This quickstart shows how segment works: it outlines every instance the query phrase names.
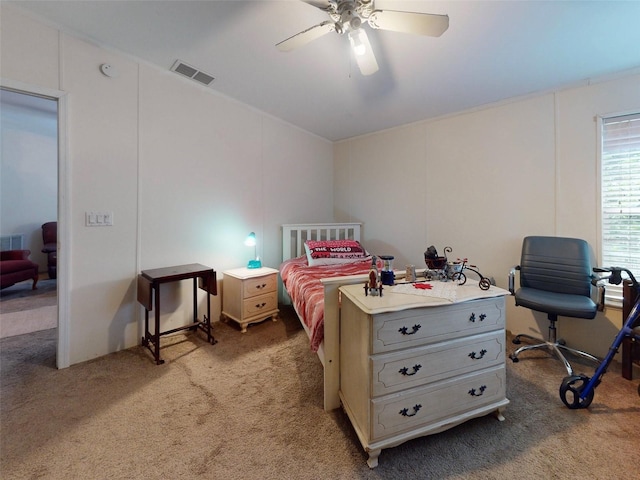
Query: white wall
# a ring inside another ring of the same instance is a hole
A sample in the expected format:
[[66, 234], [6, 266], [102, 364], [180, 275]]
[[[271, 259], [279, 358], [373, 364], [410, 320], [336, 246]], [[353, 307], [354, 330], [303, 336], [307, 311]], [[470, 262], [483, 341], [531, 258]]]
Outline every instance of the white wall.
[[[242, 241], [249, 231], [255, 231], [262, 240], [260, 251], [265, 265], [277, 267], [280, 259], [280, 223], [359, 220], [365, 223], [364, 240], [374, 253], [395, 255], [397, 269], [408, 263], [423, 266], [423, 251], [430, 245], [453, 247], [452, 256], [465, 256], [505, 288], [508, 269], [519, 260], [521, 238], [528, 234], [580, 235], [597, 249], [596, 115], [640, 108], [640, 76], [636, 75], [429, 121], [332, 144], [174, 75], [81, 41], [28, 18], [10, 6], [1, 5], [0, 78], [68, 92], [68, 147], [70, 178], [70, 298], [71, 364], [139, 343], [141, 308], [135, 303], [135, 278], [140, 269], [190, 262], [209, 264], [218, 271], [245, 264], [248, 256]], [[602, 356], [620, 325], [619, 312], [611, 308], [591, 322], [563, 319], [558, 329], [569, 342]], [[509, 300], [508, 327], [517, 332], [540, 330], [546, 335], [547, 319], [514, 306]], [[90, 210], [114, 211], [114, 227], [84, 227], [84, 212]], [[169, 323], [182, 321], [189, 313], [178, 303], [168, 302], [162, 313]], [[109, 62], [121, 72], [117, 79], [104, 77], [97, 67]], [[219, 297], [214, 297], [213, 320], [219, 317]]]
[[39, 272], [47, 272], [47, 254], [40, 252], [43, 246], [42, 223], [57, 220], [57, 147], [58, 143], [57, 120], [57, 106], [54, 100], [32, 97], [24, 99], [24, 95], [14, 92], [3, 90], [0, 94], [1, 103], [0, 112], [0, 169], [0, 234], [5, 235], [25, 234], [24, 248], [31, 250], [30, 259], [39, 265]]
[[[136, 303], [135, 280], [139, 270], [188, 263], [201, 263], [215, 268], [220, 279], [223, 270], [244, 265], [252, 254], [242, 243], [249, 231], [256, 231], [264, 265], [277, 267], [280, 261], [280, 224], [301, 221], [332, 221], [332, 143], [279, 121], [188, 80], [80, 40], [30, 19], [14, 7], [1, 5], [1, 78], [67, 92], [70, 225], [59, 227], [69, 229], [70, 273], [70, 364], [76, 363], [140, 343], [142, 308]], [[189, 289], [188, 281], [181, 286], [167, 289], [163, 294], [163, 329], [190, 317], [189, 295], [176, 295], [176, 288]], [[113, 211], [113, 227], [85, 227], [85, 211]], [[116, 79], [103, 76], [98, 69], [102, 63], [110, 63], [120, 72]], [[212, 320], [220, 318], [220, 296], [212, 298]]]
[[[519, 260], [522, 237], [533, 234], [583, 237], [592, 246], [595, 266], [598, 246], [597, 115], [640, 110], [640, 74], [538, 96], [431, 121], [426, 121], [336, 143], [334, 150], [334, 192], [336, 220], [365, 222], [365, 246], [375, 253], [396, 255], [395, 268], [403, 268], [406, 263], [424, 266], [423, 253], [430, 244], [441, 250], [447, 245], [453, 248], [452, 257], [468, 257], [485, 276], [493, 276], [500, 287], [507, 288], [507, 273]], [[592, 321], [562, 318], [558, 324], [559, 334], [571, 344], [604, 356], [621, 323], [620, 310], [609, 308]], [[509, 297], [507, 327], [515, 333], [540, 332], [546, 338], [548, 322], [546, 316], [515, 307]]]

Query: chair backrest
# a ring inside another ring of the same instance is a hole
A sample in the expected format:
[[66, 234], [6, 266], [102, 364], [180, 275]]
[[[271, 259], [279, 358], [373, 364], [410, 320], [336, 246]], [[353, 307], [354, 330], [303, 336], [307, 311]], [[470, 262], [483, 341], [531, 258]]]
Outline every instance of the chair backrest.
[[53, 244], [57, 243], [57, 222], [48, 222], [43, 224], [42, 227], [43, 242], [45, 245], [48, 244], [53, 243]]
[[520, 265], [520, 286], [553, 292], [589, 296], [591, 292], [591, 286], [592, 270], [588, 243], [584, 240], [572, 238], [540, 236], [524, 237]]

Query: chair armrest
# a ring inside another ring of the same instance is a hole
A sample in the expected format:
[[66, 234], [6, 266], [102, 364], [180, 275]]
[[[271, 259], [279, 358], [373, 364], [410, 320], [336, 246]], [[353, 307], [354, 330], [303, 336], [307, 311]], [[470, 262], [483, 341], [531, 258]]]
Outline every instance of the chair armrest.
[[44, 253], [48, 253], [55, 252], [57, 251], [57, 244], [55, 243], [46, 243], [48, 244], [44, 244], [42, 250], [40, 250]]
[[12, 250], [4, 251], [0, 252], [0, 260], [28, 260], [31, 252], [32, 251], [24, 249], [26, 250]]
[[591, 275], [591, 285], [595, 288], [596, 292], [596, 298], [597, 310], [601, 312], [605, 310], [605, 293], [606, 295], [605, 282], [606, 278], [602, 278], [596, 275]]
[[518, 264], [517, 266], [513, 266], [510, 270], [508, 278], [508, 288], [512, 296], [515, 294], [515, 282], [516, 270], [520, 270], [520, 266]]

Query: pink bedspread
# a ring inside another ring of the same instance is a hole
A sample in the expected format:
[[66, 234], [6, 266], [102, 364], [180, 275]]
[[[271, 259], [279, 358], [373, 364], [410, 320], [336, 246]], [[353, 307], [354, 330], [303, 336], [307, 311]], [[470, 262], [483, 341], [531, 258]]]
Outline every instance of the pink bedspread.
[[324, 339], [324, 289], [320, 279], [326, 278], [362, 274], [368, 273], [371, 266], [371, 261], [370, 257], [363, 261], [336, 265], [308, 266], [306, 255], [283, 262], [280, 268], [280, 274], [286, 289], [301, 319], [308, 328], [312, 351], [316, 352]]

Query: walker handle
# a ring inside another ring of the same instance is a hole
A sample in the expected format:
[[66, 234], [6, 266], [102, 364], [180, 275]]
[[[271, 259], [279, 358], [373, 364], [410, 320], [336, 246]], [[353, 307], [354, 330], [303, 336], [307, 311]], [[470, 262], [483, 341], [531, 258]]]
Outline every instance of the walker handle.
[[593, 271], [597, 273], [601, 273], [610, 272], [611, 274], [607, 277], [602, 278], [608, 278], [608, 283], [618, 285], [622, 282], [622, 277], [621, 272], [625, 271], [631, 281], [634, 289], [638, 289], [639, 287], [638, 283], [631, 271], [623, 267], [611, 267], [607, 268], [599, 267], [594, 267]]

